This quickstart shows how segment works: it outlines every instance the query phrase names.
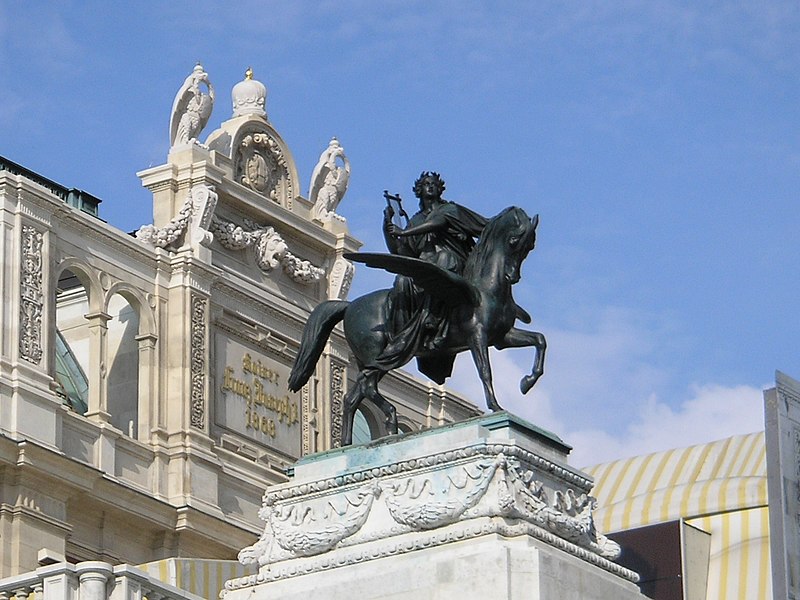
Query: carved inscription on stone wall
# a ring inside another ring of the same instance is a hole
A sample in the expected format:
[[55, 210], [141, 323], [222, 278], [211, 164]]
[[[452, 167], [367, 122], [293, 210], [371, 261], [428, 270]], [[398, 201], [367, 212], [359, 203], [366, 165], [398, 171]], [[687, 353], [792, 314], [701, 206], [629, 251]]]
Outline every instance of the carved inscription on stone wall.
[[43, 307], [42, 272], [42, 262], [43, 234], [33, 227], [25, 225], [22, 229], [21, 263], [20, 267], [21, 281], [20, 316], [19, 350], [21, 358], [36, 365], [40, 363], [42, 358], [41, 335]]
[[289, 366], [254, 349], [241, 344], [218, 332], [216, 336], [216, 388], [215, 417], [217, 425], [247, 437], [260, 444], [274, 448], [290, 456], [299, 457], [302, 449], [301, 400], [298, 394], [289, 393], [287, 385]]
[[201, 429], [205, 426], [206, 403], [205, 398], [206, 358], [206, 317], [208, 300], [204, 297], [193, 294], [191, 298], [191, 357], [190, 361], [191, 389], [190, 421], [192, 426]]

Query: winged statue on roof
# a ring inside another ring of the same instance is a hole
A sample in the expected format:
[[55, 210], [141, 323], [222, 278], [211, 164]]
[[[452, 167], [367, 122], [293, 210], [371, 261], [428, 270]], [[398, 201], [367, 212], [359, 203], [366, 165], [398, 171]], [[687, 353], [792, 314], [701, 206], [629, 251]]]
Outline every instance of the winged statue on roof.
[[[207, 74], [199, 62], [186, 79], [176, 95], [173, 105], [170, 122], [170, 147], [174, 147], [197, 139], [209, 120], [213, 108], [214, 98], [214, 90]], [[205, 85], [205, 92], [201, 89], [201, 85]]]

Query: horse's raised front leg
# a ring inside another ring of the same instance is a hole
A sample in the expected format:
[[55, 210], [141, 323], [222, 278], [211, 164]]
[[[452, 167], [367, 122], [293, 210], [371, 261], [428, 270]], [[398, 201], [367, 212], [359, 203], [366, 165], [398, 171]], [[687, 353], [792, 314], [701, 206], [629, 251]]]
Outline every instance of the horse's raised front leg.
[[546, 350], [546, 341], [544, 335], [538, 332], [522, 330], [523, 329], [512, 328], [506, 334], [501, 342], [495, 345], [498, 349], [502, 349], [512, 347], [528, 347], [532, 346], [536, 348], [536, 353], [533, 367], [531, 373], [523, 377], [520, 382], [520, 390], [525, 395], [534, 385], [544, 372], [544, 362]]
[[488, 408], [494, 411], [503, 410], [496, 399], [492, 381], [492, 372], [489, 358], [488, 343], [485, 333], [482, 329], [478, 329], [469, 339], [469, 347], [480, 378], [482, 382], [485, 396]]

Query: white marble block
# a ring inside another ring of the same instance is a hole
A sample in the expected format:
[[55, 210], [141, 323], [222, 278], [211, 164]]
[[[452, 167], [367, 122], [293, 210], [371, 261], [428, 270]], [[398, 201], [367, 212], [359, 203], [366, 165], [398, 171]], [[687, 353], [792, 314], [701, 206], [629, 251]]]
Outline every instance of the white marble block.
[[348, 447], [305, 457], [296, 464], [291, 482], [268, 489], [259, 515], [267, 524], [257, 543], [240, 551], [241, 562], [259, 564], [258, 575], [227, 581], [224, 600], [299, 599], [312, 595], [327, 599], [473, 599], [516, 598], [557, 600], [643, 598], [635, 584], [639, 576], [613, 562], [620, 552], [619, 546], [595, 530], [592, 514], [596, 501], [589, 495], [594, 481], [566, 463], [569, 447], [555, 436], [503, 411], [416, 434], [392, 436], [364, 446]]

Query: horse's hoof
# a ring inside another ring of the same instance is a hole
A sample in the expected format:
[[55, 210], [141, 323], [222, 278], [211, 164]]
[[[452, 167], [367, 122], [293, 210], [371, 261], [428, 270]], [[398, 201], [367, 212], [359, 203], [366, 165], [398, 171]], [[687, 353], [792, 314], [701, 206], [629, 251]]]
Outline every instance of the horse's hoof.
[[527, 394], [534, 385], [538, 379], [538, 376], [530, 375], [526, 375], [521, 379], [520, 384], [520, 390], [522, 394]]

